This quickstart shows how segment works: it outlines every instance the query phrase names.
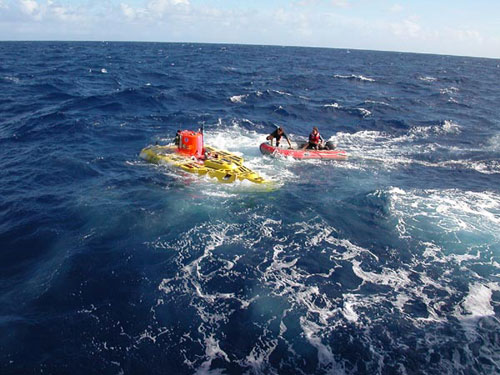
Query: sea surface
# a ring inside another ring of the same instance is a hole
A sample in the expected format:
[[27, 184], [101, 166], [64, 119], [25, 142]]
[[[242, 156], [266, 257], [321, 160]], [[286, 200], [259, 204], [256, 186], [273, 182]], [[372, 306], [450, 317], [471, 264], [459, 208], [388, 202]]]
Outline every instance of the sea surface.
[[[0, 42], [0, 374], [500, 374], [500, 60], [387, 52], [266, 46], [141, 43]], [[171, 143], [177, 129], [197, 129], [204, 125], [205, 143], [243, 156], [247, 165], [274, 183], [271, 190], [250, 183], [222, 184], [163, 165], [150, 165], [138, 157], [143, 146]], [[348, 161], [299, 161], [261, 156], [258, 145], [280, 124], [294, 142], [305, 138], [316, 125], [324, 137], [349, 153]]]

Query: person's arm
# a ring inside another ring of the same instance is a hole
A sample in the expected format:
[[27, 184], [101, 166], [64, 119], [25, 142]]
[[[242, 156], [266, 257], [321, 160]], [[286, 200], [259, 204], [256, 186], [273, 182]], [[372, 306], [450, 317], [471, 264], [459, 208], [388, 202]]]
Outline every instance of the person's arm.
[[286, 133], [283, 133], [284, 136], [288, 143], [290, 148], [292, 148], [292, 146], [288, 136]]
[[274, 136], [272, 132], [271, 134], [266, 137], [266, 140], [270, 141], [270, 145], [273, 146], [273, 142]]

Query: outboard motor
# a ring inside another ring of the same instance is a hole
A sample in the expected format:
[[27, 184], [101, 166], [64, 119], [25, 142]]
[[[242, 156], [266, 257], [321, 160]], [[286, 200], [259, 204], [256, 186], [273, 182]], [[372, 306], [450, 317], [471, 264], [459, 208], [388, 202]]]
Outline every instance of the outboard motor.
[[328, 150], [333, 150], [335, 149], [335, 145], [333, 141], [328, 141], [327, 143], [326, 141], [325, 149]]
[[180, 131], [180, 141], [178, 147], [178, 152], [182, 154], [195, 157], [199, 159], [203, 157], [204, 153], [203, 140], [203, 135], [201, 132], [197, 132], [186, 130]]

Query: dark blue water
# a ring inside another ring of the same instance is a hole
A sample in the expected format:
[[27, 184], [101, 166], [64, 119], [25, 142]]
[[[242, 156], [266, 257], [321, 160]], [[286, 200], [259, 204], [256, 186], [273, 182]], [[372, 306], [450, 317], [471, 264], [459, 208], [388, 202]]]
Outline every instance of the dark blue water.
[[[131, 43], [27, 43], [0, 43], [0, 374], [500, 374], [500, 60], [347, 50], [226, 45]], [[248, 166], [274, 182], [277, 188], [269, 192], [248, 184], [222, 185], [165, 167], [146, 164], [137, 155], [147, 144], [169, 142], [178, 128], [196, 129], [204, 124], [207, 143], [243, 155]], [[351, 156], [346, 162], [281, 160], [261, 156], [257, 147], [277, 125], [283, 125], [294, 141], [306, 136], [313, 125]]]

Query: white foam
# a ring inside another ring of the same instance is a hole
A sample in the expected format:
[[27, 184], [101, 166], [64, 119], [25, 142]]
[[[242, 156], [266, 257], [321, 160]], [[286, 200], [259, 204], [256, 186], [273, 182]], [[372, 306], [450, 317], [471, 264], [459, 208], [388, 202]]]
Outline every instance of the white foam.
[[417, 78], [419, 79], [419, 80], [427, 82], [433, 82], [437, 81], [437, 78], [430, 76], [422, 76]]
[[368, 110], [364, 108], [360, 107], [361, 108], [355, 108], [364, 118], [367, 117], [371, 115], [371, 111]]
[[221, 375], [225, 372], [221, 369], [210, 369], [213, 360], [217, 358], [223, 358], [226, 362], [230, 362], [228, 355], [221, 349], [218, 340], [216, 340], [212, 334], [207, 337], [206, 336], [204, 341], [205, 345], [205, 355], [206, 359], [199, 367], [194, 374], [203, 375]]
[[334, 75], [334, 78], [345, 79], [351, 79], [370, 82], [375, 82], [375, 79], [366, 77], [362, 75], [356, 75], [353, 74], [349, 75]]
[[12, 82], [17, 84], [18, 83], [20, 82], [20, 79], [16, 77], [12, 76], [4, 76], [3, 78], [4, 80]]
[[488, 142], [488, 150], [495, 151], [500, 151], [500, 134], [497, 134], [490, 138]]
[[[176, 252], [175, 262], [180, 270], [166, 279], [159, 286], [166, 304], [171, 303], [180, 295], [187, 297], [200, 325], [199, 337], [189, 339], [202, 346], [202, 356], [184, 353], [186, 363], [198, 374], [210, 374], [215, 359], [236, 361], [254, 374], [269, 373], [269, 361], [280, 341], [294, 355], [293, 346], [297, 344], [286, 341], [294, 324], [299, 324], [302, 331], [299, 339], [317, 349], [318, 363], [317, 372], [337, 374], [346, 372], [342, 365], [336, 362], [331, 343], [331, 334], [340, 327], [352, 325], [368, 330], [377, 322], [375, 316], [386, 311], [398, 311], [405, 323], [431, 327], [433, 322], [447, 322], [450, 317], [449, 308], [456, 308], [460, 318], [491, 316], [493, 285], [475, 281], [468, 295], [458, 304], [450, 296], [458, 295], [443, 259], [447, 256], [442, 243], [419, 238], [422, 231], [418, 225], [428, 218], [440, 223], [442, 219], [455, 215], [453, 205], [469, 193], [454, 191], [424, 191], [393, 188], [388, 191], [391, 215], [401, 215], [407, 230], [414, 238], [418, 250], [426, 251], [423, 260], [417, 255], [407, 264], [390, 261], [395, 255], [390, 253], [380, 257], [340, 236], [339, 231], [319, 216], [303, 222], [288, 223], [284, 220], [270, 218], [258, 209], [245, 216], [247, 221], [232, 223], [222, 220], [208, 221], [187, 230], [165, 245], [165, 249]], [[224, 352], [219, 343], [223, 336], [222, 329], [236, 309], [251, 309], [261, 333], [254, 341], [253, 345], [242, 357]], [[361, 286], [338, 296], [327, 295], [320, 279], [331, 282], [339, 268], [351, 266], [355, 275], [361, 279]], [[226, 284], [242, 279], [257, 286], [258, 294], [249, 294], [231, 289], [230, 293], [224, 290]], [[316, 273], [305, 266], [301, 259], [314, 257], [320, 254], [324, 257], [323, 270]], [[408, 306], [415, 302], [425, 305], [428, 314], [414, 316]], [[492, 202], [483, 198], [472, 206], [474, 212], [479, 212], [478, 206], [497, 207], [498, 199]], [[426, 273], [425, 265], [437, 261], [443, 270], [442, 274]], [[377, 292], [364, 293], [368, 283], [386, 287]], [[147, 329], [141, 339], [154, 341], [157, 334]], [[249, 256], [258, 263], [252, 265], [252, 272], [247, 273]], [[411, 268], [417, 263], [424, 266], [423, 272]], [[385, 357], [375, 350], [378, 359]], [[476, 294], [481, 297], [477, 301], [472, 298]], [[464, 217], [469, 216], [471, 211], [465, 211]], [[432, 290], [443, 291], [436, 295]], [[448, 202], [442, 198], [454, 198]]]
[[266, 367], [269, 362], [269, 358], [278, 344], [278, 341], [275, 339], [267, 341], [264, 337], [260, 337], [258, 341], [266, 343], [260, 346], [255, 345], [245, 359], [244, 364], [252, 368], [252, 373], [257, 374], [266, 374]]
[[452, 86], [452, 87], [447, 88], [443, 88], [439, 90], [441, 94], [446, 95], [451, 95], [456, 93], [460, 90], [457, 88]]
[[357, 78], [363, 81], [375, 82], [375, 79], [366, 77], [361, 75], [357, 76]]
[[391, 105], [387, 103], [382, 101], [369, 100], [365, 100], [365, 103], [368, 104], [373, 104], [385, 106], [389, 106]]
[[320, 326], [308, 320], [301, 316], [300, 323], [305, 337], [310, 344], [317, 349], [318, 363], [319, 361], [320, 368], [327, 369], [329, 374], [335, 374], [341, 375], [346, 373], [344, 368], [339, 364], [335, 361], [335, 358], [330, 348], [322, 342], [320, 337], [323, 327]]
[[343, 301], [343, 306], [342, 313], [346, 320], [353, 322], [357, 322], [359, 319], [359, 317], [354, 308], [356, 304], [357, 299], [355, 295], [349, 294], [344, 294], [343, 297], [344, 303]]
[[[396, 148], [404, 142], [395, 139], [383, 132], [375, 131], [365, 131], [367, 130], [354, 133], [337, 132], [333, 138], [340, 149], [345, 149], [348, 153], [351, 160], [344, 164], [353, 166], [357, 164], [359, 168], [366, 168], [366, 163], [361, 164], [357, 160], [361, 159], [379, 161], [381, 162], [384, 168], [390, 168], [400, 163], [404, 157], [395, 152]], [[398, 151], [402, 150], [400, 146]]]
[[403, 312], [405, 306], [410, 299], [410, 298], [407, 294], [402, 292], [402, 293], [397, 294], [396, 300], [393, 303], [394, 306], [397, 307], [400, 312]]
[[203, 191], [202, 189], [202, 194], [209, 196], [221, 198], [233, 198], [238, 196], [237, 194], [225, 191], [218, 190], [214, 190], [204, 189]]
[[287, 92], [278, 90], [271, 90], [271, 91], [280, 95], [287, 96], [293, 96], [293, 95]]
[[396, 271], [391, 269], [385, 269], [380, 273], [365, 271], [361, 268], [360, 262], [356, 260], [352, 260], [354, 274], [365, 282], [381, 285], [385, 285], [397, 289], [403, 289], [412, 282], [410, 281], [408, 272], [400, 269]]
[[[438, 149], [448, 147], [450, 153], [459, 154], [463, 151], [476, 152], [484, 152], [485, 148], [477, 149], [462, 149], [455, 147], [446, 146], [433, 142], [426, 143], [421, 141], [448, 135], [460, 135], [462, 131], [462, 126], [453, 121], [447, 120], [440, 124], [429, 126], [414, 126], [405, 134], [393, 136], [384, 132], [374, 131], [362, 131], [354, 133], [338, 132], [330, 138], [342, 149], [346, 150], [349, 154], [349, 161], [338, 165], [339, 168], [362, 169], [369, 167], [364, 163], [359, 163], [360, 160], [379, 162], [381, 168], [389, 170], [404, 167], [410, 164], [417, 164], [433, 168], [467, 169], [476, 171], [483, 174], [500, 174], [500, 160], [469, 160], [465, 159], [434, 161], [429, 161], [420, 157], [423, 154], [433, 154]], [[493, 137], [488, 148], [495, 152], [495, 147], [499, 147], [499, 139]]]
[[235, 95], [230, 98], [230, 100], [231, 102], [236, 103], [243, 103], [243, 100], [247, 98], [249, 96], [247, 95]]
[[458, 124], [450, 120], [445, 120], [442, 124], [424, 127], [420, 126], [413, 127], [409, 130], [411, 135], [417, 135], [423, 138], [427, 138], [431, 135], [436, 136], [434, 135], [451, 134], [461, 134], [461, 126]]
[[488, 286], [478, 283], [474, 283], [469, 286], [469, 293], [464, 299], [462, 304], [466, 314], [473, 317], [477, 317], [494, 316], [495, 314], [494, 310], [491, 304], [492, 296], [492, 290]]
[[341, 108], [341, 106], [337, 103], [335, 102], [331, 104], [326, 104], [323, 106], [328, 108], [329, 107], [337, 109]]
[[442, 252], [442, 248], [436, 244], [431, 242], [422, 242], [421, 245], [425, 247], [423, 254], [424, 258], [431, 258], [433, 262], [440, 262], [445, 263], [446, 261], [443, 256]]
[[[263, 156], [259, 149], [259, 145], [266, 141], [266, 136], [274, 129], [270, 129], [268, 133], [259, 133], [254, 130], [247, 130], [241, 124], [249, 121], [245, 119], [239, 120], [234, 120], [229, 124], [223, 123], [221, 119], [214, 129], [205, 129], [205, 144], [228, 151], [244, 157], [244, 165], [257, 172], [267, 180], [273, 181], [278, 187], [286, 181], [292, 180], [298, 178], [292, 170], [278, 165], [284, 161]], [[293, 140], [294, 134], [288, 133], [289, 137]]]
[[472, 192], [453, 189], [447, 190], [415, 190], [403, 191], [399, 189], [391, 189], [389, 193], [389, 208], [396, 225], [400, 238], [420, 242], [427, 262], [466, 264], [472, 261], [479, 261], [499, 244], [500, 238], [500, 197], [493, 192]]
[[442, 130], [446, 133], [451, 134], [460, 134], [461, 132], [461, 126], [458, 124], [450, 120], [445, 120], [442, 126]]

